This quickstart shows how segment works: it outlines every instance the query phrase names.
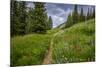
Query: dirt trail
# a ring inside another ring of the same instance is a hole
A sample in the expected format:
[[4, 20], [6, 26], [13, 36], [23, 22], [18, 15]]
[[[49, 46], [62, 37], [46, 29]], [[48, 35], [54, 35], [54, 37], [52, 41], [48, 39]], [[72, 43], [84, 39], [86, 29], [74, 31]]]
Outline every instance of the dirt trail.
[[51, 64], [52, 60], [52, 58], [53, 46], [54, 43], [53, 42], [54, 38], [59, 34], [63, 33], [65, 31], [61, 30], [59, 31], [53, 35], [52, 40], [51, 38], [50, 46], [47, 53], [46, 54], [42, 64]]

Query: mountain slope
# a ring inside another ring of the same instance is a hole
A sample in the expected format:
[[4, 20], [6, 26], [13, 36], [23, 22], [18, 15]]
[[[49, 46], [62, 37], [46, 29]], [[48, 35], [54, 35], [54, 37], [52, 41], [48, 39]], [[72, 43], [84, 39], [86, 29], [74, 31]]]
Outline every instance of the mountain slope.
[[53, 59], [52, 63], [60, 63], [75, 62], [79, 62], [90, 61], [94, 61], [95, 59], [95, 20], [93, 19], [82, 23], [80, 23], [76, 24], [71, 27], [64, 30], [64, 33], [60, 34], [59, 35], [55, 37], [54, 43], [56, 43], [52, 46], [54, 47], [53, 52]]

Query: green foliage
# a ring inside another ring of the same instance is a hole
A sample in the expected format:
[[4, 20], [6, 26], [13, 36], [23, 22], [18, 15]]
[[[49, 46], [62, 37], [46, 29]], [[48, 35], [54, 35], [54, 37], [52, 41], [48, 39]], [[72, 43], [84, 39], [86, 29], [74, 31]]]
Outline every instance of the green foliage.
[[11, 38], [11, 65], [17, 66], [26, 65], [31, 65], [42, 64], [42, 62], [45, 56], [45, 54], [47, 51], [48, 50], [51, 38], [51, 35], [45, 34], [46, 35], [42, 34], [30, 34], [28, 35], [22, 36], [18, 36]]
[[65, 32], [55, 37], [54, 43], [55, 43], [53, 47], [54, 47], [53, 52], [53, 59], [52, 63], [62, 63], [77, 62], [82, 62], [91, 61], [95, 61], [95, 23], [94, 19], [92, 20], [90, 20], [86, 22], [76, 24], [69, 28], [65, 29]]
[[[69, 14], [69, 16], [68, 16], [67, 21], [65, 22], [65, 28], [67, 28], [77, 23], [80, 22], [81, 18], [80, 18], [80, 15], [78, 14], [78, 8], [77, 8], [77, 5], [74, 6], [74, 11], [72, 12], [72, 14]], [[84, 17], [81, 14], [82, 18]], [[83, 12], [81, 11], [81, 12]], [[82, 14], [82, 13], [81, 13]]]
[[48, 29], [47, 34], [52, 35], [56, 33], [62, 29], [56, 28], [55, 29], [49, 30]]
[[27, 7], [27, 2], [23, 1], [21, 1], [11, 0], [11, 36], [28, 34], [31, 33], [46, 33], [46, 31], [52, 28], [52, 20], [50, 16], [48, 20], [48, 17], [46, 12], [46, 8], [44, 6], [45, 3], [36, 2], [32, 3], [35, 5], [35, 8], [33, 8]]
[[72, 15], [73, 19], [72, 17], [73, 23], [74, 24], [78, 22], [78, 9], [76, 4], [74, 7], [74, 10]]
[[[17, 1], [13, 0], [11, 1], [11, 11], [10, 14], [11, 14], [10, 16], [11, 16], [11, 35], [16, 34], [18, 30], [17, 29], [18, 29], [18, 26], [17, 25], [18, 25], [18, 21], [17, 21], [18, 19], [17, 16], [18, 16], [18, 10], [17, 10], [18, 8], [17, 6], [18, 3], [17, 3]], [[15, 27], [17, 27], [15, 28]], [[16, 29], [17, 28], [17, 29]]]
[[26, 18], [26, 13], [25, 8], [26, 10], [26, 5], [24, 1], [21, 1], [11, 0], [11, 36], [16, 35], [21, 35], [25, 34], [25, 30]]
[[[82, 22], [95, 18], [95, 7], [93, 10], [88, 8], [87, 17], [84, 13], [84, 11], [82, 7], [80, 13], [78, 11], [78, 6], [76, 5], [74, 5], [74, 9], [71, 15], [70, 13], [69, 15], [66, 22], [65, 23], [65, 28], [67, 28], [77, 23]], [[92, 13], [92, 11], [93, 11], [93, 12]]]
[[85, 17], [83, 12], [83, 8], [81, 8], [81, 12], [79, 18], [80, 21], [79, 22], [85, 21]]
[[44, 4], [39, 2], [37, 4], [35, 1], [34, 5], [35, 3], [35, 7], [33, 15], [34, 15], [33, 19], [34, 21], [33, 22], [34, 24], [32, 30], [33, 28], [33, 32], [40, 33], [46, 33], [46, 25], [47, 21], [46, 23], [47, 19], [45, 10], [47, 9], [44, 8]]
[[73, 26], [73, 22], [72, 17], [70, 14], [67, 19], [67, 21], [65, 27], [66, 28], [71, 26], [72, 24]]
[[[61, 28], [58, 28], [61, 27], [63, 25], [65, 26], [64, 32], [63, 33], [58, 35], [54, 38], [53, 51], [53, 59], [52, 63], [62, 63], [73, 62], [94, 61], [95, 59], [95, 22], [93, 18], [93, 20], [89, 20], [90, 19], [95, 17], [95, 9], [94, 9], [92, 14], [88, 8], [87, 18], [83, 14], [83, 8], [81, 8], [81, 12], [79, 15], [77, 8], [78, 10], [77, 5], [75, 5], [73, 13], [69, 15], [67, 21], [63, 24], [62, 25], [54, 29], [52, 29], [53, 22], [51, 17], [48, 18], [44, 4], [46, 3], [34, 2], [35, 8], [33, 9], [32, 7], [31, 9], [27, 7], [26, 9], [26, 5], [27, 3], [23, 1], [19, 1], [11, 0], [11, 34], [12, 36], [15, 35], [14, 37], [11, 37], [11, 65], [17, 66], [22, 65], [29, 65], [42, 64], [43, 60], [45, 56], [45, 54], [49, 48], [50, 43], [53, 36], [53, 35], [61, 30]], [[24, 34], [28, 34], [29, 35], [20, 36]], [[40, 34], [41, 33], [47, 33], [45, 34]], [[28, 11], [26, 10], [29, 9]], [[84, 23], [79, 23], [82, 22]], [[87, 21], [88, 19], [89, 21]], [[39, 34], [37, 34], [38, 32]]]
[[93, 12], [92, 18], [95, 18], [95, 9], [94, 7]]
[[[88, 8], [87, 16], [86, 20], [87, 18], [87, 20], [95, 18], [95, 7], [93, 10]], [[92, 13], [92, 11], [93, 11], [93, 12]]]
[[52, 29], [53, 23], [51, 16], [50, 16], [47, 24], [47, 28], [48, 30]]
[[20, 27], [20, 31], [21, 29], [20, 34], [25, 34], [25, 30], [26, 22], [26, 2], [25, 1], [21, 1], [19, 4], [19, 9], [20, 7], [19, 11], [20, 10], [19, 14], [20, 13], [19, 17]]
[[33, 18], [34, 14], [33, 16], [34, 10], [33, 9], [29, 9], [29, 11], [27, 13], [26, 24], [27, 22], [26, 27], [26, 34], [32, 33], [33, 29], [34, 22]]
[[[92, 20], [90, 20], [84, 23], [85, 22], [81, 23], [78, 23], [74, 25], [69, 28], [66, 28], [63, 33], [59, 34], [55, 37], [53, 43], [54, 41], [53, 48], [52, 63], [60, 63], [77, 62], [94, 61], [95, 59], [95, 23], [94, 19]], [[42, 64], [43, 60], [48, 49], [51, 41], [52, 35], [58, 32], [59, 31], [61, 30], [57, 28], [58, 29], [53, 29], [48, 31], [47, 34], [31, 34], [23, 36], [18, 36], [11, 38], [11, 65], [18, 65], [16, 66], [23, 65], [31, 65]]]

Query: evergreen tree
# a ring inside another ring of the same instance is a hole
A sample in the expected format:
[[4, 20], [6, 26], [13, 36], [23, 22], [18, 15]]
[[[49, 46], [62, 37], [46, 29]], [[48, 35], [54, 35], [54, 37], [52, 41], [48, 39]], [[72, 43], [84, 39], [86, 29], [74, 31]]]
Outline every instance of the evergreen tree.
[[73, 19], [71, 15], [72, 14], [70, 14], [67, 19], [67, 21], [65, 25], [65, 28], [67, 28], [73, 25], [73, 20], [71, 19]]
[[26, 2], [25, 1], [21, 1], [19, 5], [19, 12], [20, 10], [19, 14], [20, 13], [19, 17], [20, 27], [20, 32], [19, 30], [20, 34], [24, 35], [22, 34], [26, 34], [25, 33], [26, 28], [25, 30], [26, 22]]
[[34, 14], [33, 21], [34, 19], [33, 24], [34, 22], [33, 28], [33, 32], [40, 33], [46, 33], [46, 22], [47, 24], [46, 20], [47, 22], [47, 17], [45, 16], [46, 14], [45, 10], [46, 12], [46, 10], [44, 6], [44, 3], [37, 2], [36, 4], [36, 2], [34, 3], [35, 5], [34, 13], [33, 16]]
[[93, 15], [93, 10], [94, 9], [90, 8], [90, 18], [88, 19], [92, 19]]
[[52, 29], [52, 19], [50, 15], [49, 20], [47, 24], [49, 25], [47, 25], [48, 29], [48, 30]]
[[88, 8], [87, 16], [87, 20], [89, 20], [91, 18], [90, 9]]
[[33, 21], [34, 23], [33, 17], [34, 15], [33, 14], [34, 10], [33, 9], [29, 9], [29, 11], [27, 12], [26, 25], [26, 34], [31, 33], [32, 33], [33, 23], [34, 25]]
[[19, 11], [18, 6], [18, 2], [14, 0], [11, 0], [11, 14], [10, 12], [11, 20], [11, 36], [18, 34], [19, 26], [19, 20], [18, 22], [19, 18], [18, 20], [19, 13], [18, 9]]
[[95, 18], [95, 9], [94, 7], [93, 12], [92, 18]]
[[10, 4], [11, 4], [10, 8], [11, 6], [10, 13], [10, 24], [11, 22], [10, 30], [11, 28], [10, 33], [11, 31], [10, 35], [12, 36], [14, 33], [14, 29], [13, 25], [14, 27], [13, 21], [14, 23], [14, 16], [13, 18], [14, 14], [14, 10], [13, 12], [14, 8], [13, 10], [14, 2], [14, 0], [13, 1], [11, 0]]
[[73, 24], [77, 23], [78, 21], [78, 10], [77, 5], [74, 6], [73, 17]]
[[83, 8], [81, 8], [80, 18], [80, 22], [81, 22], [85, 21], [85, 17], [83, 12]]
[[95, 8], [91, 8], [91, 9], [88, 8], [87, 16], [87, 20], [95, 18]]
[[26, 2], [22, 1], [11, 0], [11, 14], [10, 12], [11, 16], [11, 36], [16, 35], [20, 35], [25, 34], [25, 29], [26, 19], [25, 21], [26, 17], [25, 19], [26, 15], [26, 12], [25, 3]]

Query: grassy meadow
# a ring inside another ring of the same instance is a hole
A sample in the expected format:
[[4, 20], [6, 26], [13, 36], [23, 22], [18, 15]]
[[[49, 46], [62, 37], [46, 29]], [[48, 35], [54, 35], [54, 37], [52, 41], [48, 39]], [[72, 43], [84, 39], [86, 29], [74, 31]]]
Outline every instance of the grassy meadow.
[[[50, 62], [54, 64], [59, 63], [63, 63], [78, 62], [95, 61], [95, 20], [93, 19], [88, 21], [87, 21], [83, 23], [78, 23], [74, 25], [69, 28], [67, 28], [63, 30], [65, 32], [60, 33], [54, 37], [53, 43], [53, 47], [52, 62]], [[52, 37], [53, 37], [53, 35], [59, 31], [61, 30], [59, 29], [52, 29], [47, 32], [47, 34], [30, 34], [22, 36], [16, 36], [11, 38], [11, 65], [17, 65], [15, 66], [24, 65], [37, 65], [42, 64], [43, 60], [45, 56], [48, 51]]]
[[64, 30], [64, 33], [62, 33], [55, 37], [54, 43], [53, 47], [54, 45], [53, 52], [53, 59], [52, 63], [63, 63], [78, 62], [82, 62], [91, 61], [95, 61], [95, 20], [93, 19], [88, 21], [87, 21], [83, 23], [79, 23], [74, 25], [71, 27]]
[[43, 59], [44, 59], [45, 54], [48, 49], [51, 37], [50, 35], [35, 34], [28, 34], [30, 35], [21, 36], [17, 36], [12, 38], [11, 41], [11, 49], [12, 47], [11, 52], [11, 61], [12, 65], [24, 65], [37, 64], [41, 64]]

